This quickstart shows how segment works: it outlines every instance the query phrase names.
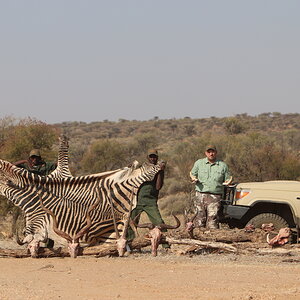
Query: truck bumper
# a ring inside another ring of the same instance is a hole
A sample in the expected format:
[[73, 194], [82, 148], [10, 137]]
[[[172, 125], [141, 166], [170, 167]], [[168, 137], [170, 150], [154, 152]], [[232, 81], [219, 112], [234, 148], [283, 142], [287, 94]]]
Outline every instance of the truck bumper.
[[246, 214], [250, 207], [241, 206], [231, 205], [228, 205], [224, 206], [224, 217], [226, 218], [230, 218], [239, 220], [242, 219], [245, 214]]

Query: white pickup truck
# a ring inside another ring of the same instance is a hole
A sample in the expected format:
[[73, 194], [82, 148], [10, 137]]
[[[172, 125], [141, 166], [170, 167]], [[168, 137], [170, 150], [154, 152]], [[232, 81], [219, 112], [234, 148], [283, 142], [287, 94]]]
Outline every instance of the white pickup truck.
[[273, 223], [276, 230], [285, 227], [296, 228], [298, 233], [300, 222], [300, 181], [267, 181], [265, 182], [257, 182], [241, 183], [226, 187], [223, 203], [223, 208], [224, 220], [220, 220], [242, 227], [251, 224], [258, 228], [263, 224]]

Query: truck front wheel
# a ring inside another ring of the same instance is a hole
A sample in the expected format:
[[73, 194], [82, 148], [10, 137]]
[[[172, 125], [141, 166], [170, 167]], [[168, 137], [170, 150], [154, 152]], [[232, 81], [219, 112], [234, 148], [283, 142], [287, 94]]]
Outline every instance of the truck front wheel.
[[285, 219], [280, 216], [276, 214], [270, 213], [262, 213], [258, 215], [257, 215], [251, 219], [250, 219], [246, 225], [252, 224], [255, 228], [261, 228], [262, 224], [266, 224], [271, 223], [274, 225], [274, 229], [278, 231], [281, 228], [289, 227], [289, 225]]

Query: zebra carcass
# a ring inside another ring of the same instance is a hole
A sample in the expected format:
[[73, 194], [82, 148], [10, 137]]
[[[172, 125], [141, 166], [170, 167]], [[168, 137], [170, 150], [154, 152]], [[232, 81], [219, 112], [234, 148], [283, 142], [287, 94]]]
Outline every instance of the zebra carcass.
[[[112, 210], [116, 216], [118, 229], [122, 232], [124, 227], [124, 221], [128, 213], [131, 201], [131, 197], [133, 194], [132, 205], [133, 209], [136, 205], [136, 193], [141, 184], [146, 181], [151, 181], [160, 169], [160, 165], [145, 164], [138, 168], [136, 163], [130, 168], [125, 168], [107, 172], [75, 177], [59, 178], [50, 176], [41, 176], [27, 172], [27, 170], [18, 168], [6, 161], [0, 160], [0, 187], [1, 193], [16, 205], [20, 207], [31, 218], [30, 227], [30, 233], [48, 232], [48, 238], [65, 243], [64, 239], [59, 239], [53, 230], [51, 217], [45, 213], [40, 204], [38, 193], [43, 191], [42, 200], [46, 208], [50, 209], [57, 217], [58, 228], [71, 236], [73, 236], [83, 228], [86, 221], [86, 215], [89, 207], [97, 202], [97, 190], [100, 191], [101, 202], [91, 213], [92, 224], [89, 231], [79, 241], [90, 245], [105, 241], [115, 240], [115, 230], [113, 225]], [[112, 200], [112, 207], [108, 202]]]

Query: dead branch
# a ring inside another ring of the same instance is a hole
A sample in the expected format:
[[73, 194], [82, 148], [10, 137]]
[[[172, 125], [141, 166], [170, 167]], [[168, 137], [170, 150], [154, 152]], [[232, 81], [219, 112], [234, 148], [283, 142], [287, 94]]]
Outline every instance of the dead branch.
[[[96, 246], [86, 247], [81, 249], [79, 256], [86, 255], [95, 255], [96, 257], [113, 256], [118, 255], [117, 247], [116, 243], [107, 243], [105, 244], [101, 244]], [[70, 257], [69, 252], [67, 248], [50, 249], [46, 248], [40, 248], [38, 253], [38, 257], [42, 258], [51, 257]], [[23, 258], [30, 257], [30, 254], [27, 253], [27, 249], [0, 249], [0, 257], [8, 257]], [[151, 244], [150, 240], [146, 239], [142, 237], [138, 237], [132, 241], [131, 245], [131, 249], [140, 249], [148, 246]]]
[[26, 251], [22, 249], [22, 250], [3, 249], [0, 249], [0, 257], [12, 257], [19, 258], [30, 257], [30, 254], [27, 253], [27, 249]]
[[[83, 255], [96, 255], [97, 257], [110, 256], [118, 255], [117, 246], [114, 242], [113, 244], [103, 244], [96, 246], [91, 247], [83, 248]], [[140, 249], [151, 245], [151, 241], [150, 240], [143, 237], [137, 237], [131, 242], [130, 247], [132, 250], [136, 249]]]
[[201, 241], [193, 239], [177, 239], [166, 237], [165, 240], [170, 244], [177, 244], [190, 245], [194, 245], [199, 246], [205, 248], [220, 249], [226, 251], [235, 253], [237, 252], [237, 248], [227, 244], [218, 242], [213, 242]]
[[[208, 248], [215, 249], [220, 249], [226, 251], [235, 253], [237, 250], [236, 248], [230, 245], [224, 243], [214, 242], [202, 241], [191, 239], [175, 239], [167, 237], [162, 237], [161, 243], [169, 242], [169, 244], [194, 245], [198, 247]], [[118, 255], [117, 246], [115, 243], [108, 243], [95, 246], [82, 248], [82, 250], [78, 255], [93, 255], [97, 257], [110, 256]], [[40, 248], [38, 255], [40, 257], [68, 257], [70, 256], [67, 248], [60, 248], [56, 250], [52, 249], [44, 248]], [[22, 249], [20, 250], [4, 249], [0, 249], [0, 257], [14, 257], [19, 258], [30, 257], [26, 250]], [[140, 249], [151, 245], [150, 240], [143, 237], [139, 237], [134, 239], [130, 245], [131, 249]]]
[[[58, 248], [58, 249], [39, 248], [38, 257], [44, 258], [51, 257], [60, 257], [69, 256], [68, 251], [67, 249]], [[28, 253], [27, 249], [0, 249], [0, 257], [7, 257], [22, 258], [31, 257], [31, 253]]]

